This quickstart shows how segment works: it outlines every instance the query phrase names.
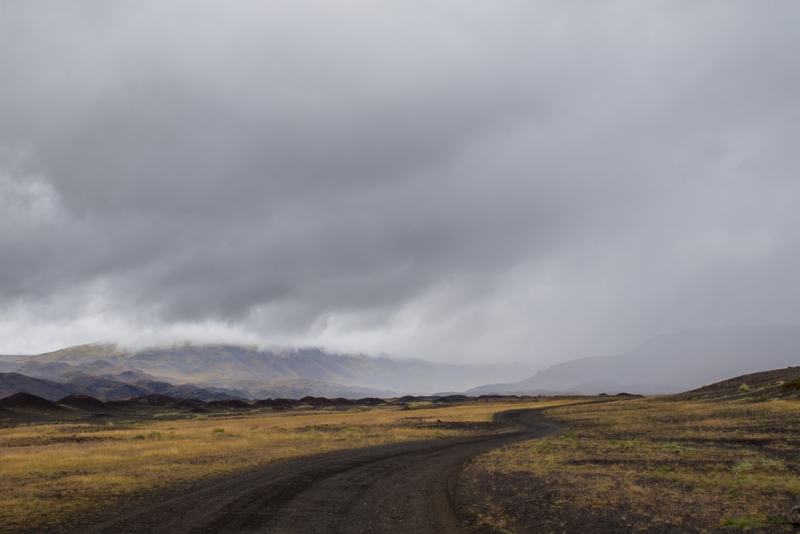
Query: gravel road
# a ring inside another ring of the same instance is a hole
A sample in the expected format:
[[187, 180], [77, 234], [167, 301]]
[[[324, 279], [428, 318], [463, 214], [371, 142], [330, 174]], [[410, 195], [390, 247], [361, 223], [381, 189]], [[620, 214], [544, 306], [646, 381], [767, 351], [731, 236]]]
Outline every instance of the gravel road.
[[176, 496], [154, 495], [150, 500], [107, 512], [96, 521], [80, 524], [62, 525], [51, 532], [96, 534], [155, 533], [171, 534], [274, 533], [385, 533], [444, 534], [463, 531], [450, 499], [460, 467], [470, 458], [497, 447], [524, 440], [545, 436], [558, 430], [558, 426], [540, 420], [534, 410], [513, 410], [497, 414], [495, 419], [507, 423], [509, 429], [492, 434], [397, 444], [323, 454], [279, 463], [191, 489]]

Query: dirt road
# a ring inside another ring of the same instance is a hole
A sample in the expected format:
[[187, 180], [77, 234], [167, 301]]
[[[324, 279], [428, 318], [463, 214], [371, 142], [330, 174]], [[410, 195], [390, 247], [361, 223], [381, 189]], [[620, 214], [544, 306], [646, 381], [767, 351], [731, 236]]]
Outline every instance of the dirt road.
[[442, 534], [464, 531], [449, 498], [460, 467], [468, 459], [496, 447], [553, 433], [558, 429], [556, 425], [538, 420], [534, 410], [513, 410], [497, 414], [496, 419], [509, 424], [509, 430], [493, 434], [399, 444], [331, 453], [283, 462], [200, 487], [170, 498], [154, 497], [154, 501], [114, 511], [90, 524], [63, 525], [51, 532], [96, 534], [155, 533], [173, 534], [272, 533], [387, 533]]

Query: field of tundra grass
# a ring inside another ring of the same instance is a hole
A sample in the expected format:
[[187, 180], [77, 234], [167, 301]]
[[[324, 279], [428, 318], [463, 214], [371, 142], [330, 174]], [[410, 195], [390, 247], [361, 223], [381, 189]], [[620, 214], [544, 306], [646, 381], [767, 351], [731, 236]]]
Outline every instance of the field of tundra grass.
[[0, 430], [0, 530], [13, 533], [21, 528], [52, 525], [76, 514], [86, 514], [100, 507], [109, 506], [142, 492], [163, 490], [204, 479], [240, 472], [281, 460], [331, 451], [407, 441], [432, 439], [498, 430], [496, 424], [491, 422], [493, 413], [509, 409], [555, 405], [575, 400], [527, 399], [527, 401], [475, 402], [449, 406], [420, 403], [405, 411], [395, 406], [347, 411], [325, 410], [295, 410], [276, 412], [260, 410], [244, 413], [185, 416], [163, 413], [144, 420], [86, 423], [61, 422], [24, 424]]
[[707, 400], [648, 398], [622, 402], [555, 407], [543, 410], [544, 417], [563, 424], [565, 429], [559, 434], [502, 448], [474, 459], [462, 474], [459, 498], [474, 529], [486, 532], [724, 532], [747, 530], [755, 532], [781, 532], [790, 529], [790, 511], [800, 498], [800, 402], [796, 399], [776, 399], [758, 402], [748, 398]]

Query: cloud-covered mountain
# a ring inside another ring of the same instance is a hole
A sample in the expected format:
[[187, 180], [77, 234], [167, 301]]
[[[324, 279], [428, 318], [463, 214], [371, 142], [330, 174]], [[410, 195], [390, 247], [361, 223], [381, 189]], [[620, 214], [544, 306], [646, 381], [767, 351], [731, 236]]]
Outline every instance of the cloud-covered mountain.
[[309, 395], [358, 396], [400, 393], [426, 393], [449, 390], [463, 390], [489, 380], [505, 380], [529, 373], [531, 369], [521, 366], [457, 365], [435, 364], [418, 360], [400, 360], [353, 355], [332, 354], [316, 348], [262, 350], [257, 348], [231, 345], [187, 345], [127, 351], [112, 345], [89, 344], [24, 358], [15, 362], [17, 372], [52, 380], [71, 380], [82, 374], [112, 380], [160, 380], [178, 384], [191, 384], [232, 389], [257, 397]]
[[514, 383], [486, 385], [467, 391], [472, 394], [506, 392], [557, 391], [572, 391], [584, 393], [616, 392], [621, 391], [656, 394], [683, 391], [744, 374], [790, 366], [800, 365], [800, 326], [750, 326], [691, 330], [657, 337], [647, 341], [629, 352], [615, 356], [582, 358], [559, 364], [538, 372], [528, 379]]
[[[298, 398], [308, 395], [334, 397], [392, 396], [403, 393], [428, 393], [438, 391], [465, 391], [473, 395], [496, 393], [535, 394], [571, 393], [588, 394], [621, 392], [651, 394], [676, 393], [748, 373], [800, 365], [800, 326], [771, 326], [718, 328], [686, 331], [656, 337], [621, 355], [578, 359], [553, 366], [519, 382], [502, 382], [510, 377], [524, 375], [526, 368], [503, 366], [440, 365], [417, 360], [400, 360], [328, 353], [317, 348], [261, 350], [257, 348], [231, 345], [187, 345], [126, 351], [114, 345], [90, 344], [0, 362], [0, 394], [27, 391], [51, 399], [74, 393], [88, 394], [101, 398], [124, 398], [152, 393], [208, 399], [234, 397], [257, 398]], [[466, 389], [481, 381], [493, 383]]]

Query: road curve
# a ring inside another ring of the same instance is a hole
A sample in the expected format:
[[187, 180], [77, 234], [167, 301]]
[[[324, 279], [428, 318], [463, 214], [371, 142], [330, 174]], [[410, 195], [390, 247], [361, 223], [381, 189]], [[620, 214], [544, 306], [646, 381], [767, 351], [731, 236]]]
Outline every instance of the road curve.
[[509, 430], [492, 434], [397, 444], [330, 453], [286, 461], [225, 479], [157, 502], [139, 505], [133, 509], [113, 511], [103, 519], [93, 524], [62, 526], [52, 532], [96, 534], [155, 533], [162, 534], [295, 533], [385, 533], [444, 534], [463, 531], [449, 500], [457, 474], [463, 463], [476, 455], [507, 444], [548, 435], [558, 430], [559, 426], [539, 420], [535, 410], [513, 410], [496, 414], [495, 419], [509, 423]]

